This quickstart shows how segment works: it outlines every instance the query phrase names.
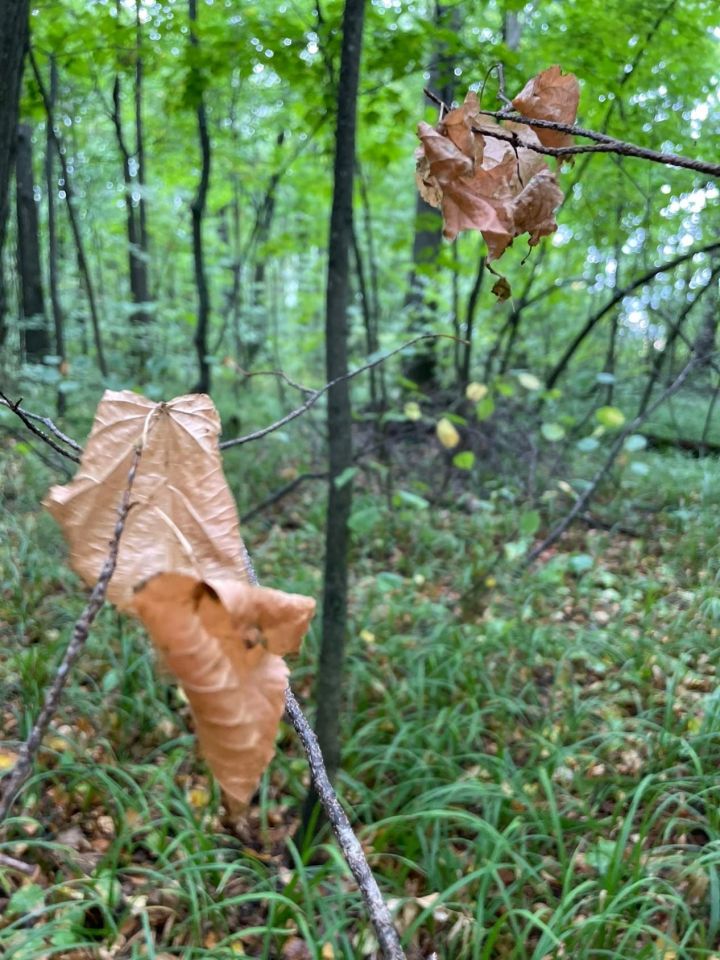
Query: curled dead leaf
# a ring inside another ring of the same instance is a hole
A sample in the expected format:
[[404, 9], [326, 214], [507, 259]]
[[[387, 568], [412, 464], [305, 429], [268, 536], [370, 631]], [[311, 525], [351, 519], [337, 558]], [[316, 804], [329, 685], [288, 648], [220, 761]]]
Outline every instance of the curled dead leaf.
[[[577, 77], [571, 73], [563, 75], [560, 66], [554, 65], [532, 78], [512, 101], [513, 105], [520, 113], [529, 118], [571, 125], [575, 124], [580, 92]], [[543, 145], [554, 148], [572, 145], [573, 139], [571, 135], [547, 128], [534, 127], [532, 128]]]
[[257, 786], [260, 776], [274, 754], [274, 741], [284, 708], [284, 694], [287, 683], [287, 667], [279, 654], [297, 651], [315, 611], [314, 599], [259, 587], [228, 579], [208, 582], [183, 574], [161, 573], [141, 585], [134, 595], [133, 610], [142, 620], [162, 658], [183, 687], [193, 713], [201, 749], [219, 783], [230, 797], [241, 803], [248, 803]]

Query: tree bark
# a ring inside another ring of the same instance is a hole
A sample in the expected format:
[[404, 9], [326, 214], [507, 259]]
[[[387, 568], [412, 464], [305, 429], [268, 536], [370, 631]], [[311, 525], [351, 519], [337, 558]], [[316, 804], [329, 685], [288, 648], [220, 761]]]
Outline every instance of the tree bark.
[[[434, 298], [427, 296], [428, 281], [436, 266], [442, 243], [442, 217], [438, 210], [426, 203], [418, 193], [416, 198], [415, 229], [413, 241], [412, 266], [408, 280], [408, 290], [405, 300], [405, 307], [409, 315], [409, 330], [414, 333], [427, 331], [435, 317], [437, 306]], [[436, 368], [436, 340], [425, 340], [407, 358], [403, 364], [404, 376], [418, 385], [421, 390], [430, 387], [435, 382]], [[429, 86], [437, 92], [444, 103], [451, 105], [454, 96], [455, 82], [452, 64], [448, 56], [445, 42], [437, 43], [431, 59]], [[434, 21], [437, 30], [457, 26], [458, 10], [436, 3]]]
[[[64, 334], [64, 316], [59, 293], [58, 246], [56, 211], [56, 197], [58, 185], [54, 170], [55, 145], [49, 123], [46, 126], [45, 178], [47, 201], [48, 248], [48, 270], [50, 297], [55, 337], [55, 352], [59, 359], [61, 374], [64, 374], [65, 355]], [[57, 96], [58, 76], [56, 60], [51, 56], [50, 66], [49, 102], [53, 110]], [[65, 393], [58, 388], [56, 405], [58, 415], [63, 415], [65, 408]]]
[[17, 252], [21, 307], [23, 321], [23, 345], [26, 359], [31, 362], [41, 362], [50, 349], [42, 284], [38, 212], [35, 194], [32, 154], [32, 127], [27, 124], [20, 124], [17, 131], [16, 172]]
[[[331, 388], [328, 394], [327, 424], [329, 452], [329, 476], [325, 552], [322, 638], [316, 685], [316, 730], [329, 775], [334, 776], [340, 764], [340, 737], [341, 685], [347, 624], [347, 561], [352, 490], [352, 483], [343, 476], [352, 465], [351, 408], [348, 380], [343, 380]], [[348, 308], [350, 273], [349, 259], [353, 232], [353, 193], [357, 103], [365, 0], [346, 0], [343, 19], [343, 37], [337, 100], [336, 143], [334, 167], [334, 186], [330, 225], [326, 311], [326, 375], [328, 382], [348, 373]], [[306, 809], [315, 804], [310, 798]]]
[[3, 80], [0, 84], [0, 347], [4, 342], [6, 334], [5, 316], [7, 309], [4, 277], [1, 265], [9, 212], [9, 185], [16, 144], [18, 108], [24, 59], [28, 37], [28, 0], [0, 0], [0, 76]]
[[72, 182], [66, 157], [55, 126], [54, 110], [35, 58], [31, 50], [29, 58], [46, 113], [49, 132], [55, 145], [61, 168], [68, 214], [76, 250], [79, 271], [83, 280], [88, 300], [97, 359], [99, 369], [103, 377], [107, 377], [108, 369], [104, 354], [100, 321], [94, 289], [80, 229], [73, 202]]
[[[200, 91], [196, 108], [197, 125], [201, 154], [201, 175], [196, 194], [191, 205], [194, 271], [198, 298], [198, 317], [194, 341], [198, 360], [199, 377], [194, 390], [200, 393], [209, 393], [211, 386], [211, 373], [208, 358], [208, 334], [210, 311], [210, 294], [205, 269], [202, 228], [208, 193], [211, 164], [211, 150], [204, 96]], [[197, 20], [197, 0], [189, 0], [189, 18], [191, 23], [190, 42], [193, 46], [198, 46], [198, 39], [193, 26]]]

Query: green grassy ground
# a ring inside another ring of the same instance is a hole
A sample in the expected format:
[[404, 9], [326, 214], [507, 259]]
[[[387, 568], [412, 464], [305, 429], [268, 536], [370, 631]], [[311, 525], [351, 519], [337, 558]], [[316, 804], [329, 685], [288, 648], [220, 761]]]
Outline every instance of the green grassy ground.
[[[342, 795], [400, 926], [410, 956], [463, 960], [570, 958], [651, 958], [679, 960], [720, 957], [720, 700], [716, 680], [720, 626], [717, 462], [642, 452], [648, 473], [616, 473], [613, 504], [599, 503], [598, 514], [623, 517], [623, 534], [578, 526], [530, 572], [518, 568], [526, 513], [501, 490], [474, 501], [472, 509], [423, 507], [406, 498], [390, 512], [360, 477], [356, 503]], [[375, 956], [376, 948], [346, 868], [331, 841], [300, 853], [291, 840], [309, 778], [292, 728], [283, 727], [278, 750], [241, 838], [222, 826], [218, 795], [195, 752], [187, 705], [154, 664], [147, 641], [132, 622], [104, 609], [0, 849], [37, 867], [31, 878], [0, 867], [0, 956], [21, 960], [49, 957], [148, 958], [350, 958]], [[0, 767], [9, 768], [84, 599], [65, 563], [60, 536], [37, 502], [53, 475], [7, 442], [0, 470]], [[318, 594], [322, 564], [321, 489], [309, 485], [244, 531], [263, 583]], [[293, 673], [294, 686], [309, 712], [317, 637], [312, 635]]]

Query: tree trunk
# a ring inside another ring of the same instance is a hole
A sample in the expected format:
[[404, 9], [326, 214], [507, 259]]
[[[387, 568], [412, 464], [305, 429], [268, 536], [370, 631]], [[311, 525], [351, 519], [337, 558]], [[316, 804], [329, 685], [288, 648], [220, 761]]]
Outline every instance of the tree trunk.
[[39, 362], [49, 353], [50, 345], [46, 320], [42, 282], [38, 215], [32, 161], [32, 128], [26, 124], [20, 124], [17, 133], [16, 166], [16, 204], [18, 233], [17, 245], [18, 272], [20, 283], [20, 296], [23, 321], [23, 335], [25, 358], [31, 362]]
[[[197, 124], [201, 153], [201, 175], [196, 194], [191, 205], [194, 267], [196, 285], [198, 296], [198, 318], [194, 341], [198, 360], [199, 378], [194, 390], [200, 393], [209, 393], [211, 386], [211, 374], [208, 359], [208, 333], [210, 310], [210, 295], [205, 271], [202, 227], [208, 193], [211, 163], [211, 151], [204, 97], [200, 91], [196, 109]], [[193, 46], [198, 46], [198, 39], [193, 26], [197, 19], [197, 0], [189, 0], [189, 18], [191, 22], [190, 41]]]
[[[65, 373], [64, 316], [59, 291], [58, 263], [59, 259], [56, 214], [56, 197], [58, 185], [54, 170], [55, 145], [49, 123], [46, 126], [45, 180], [47, 199], [48, 253], [48, 269], [50, 296], [55, 337], [55, 352], [59, 359], [61, 375]], [[50, 65], [50, 75], [49, 98], [50, 104], [53, 110], [57, 96], [58, 77], [56, 60], [51, 56]], [[65, 410], [65, 393], [59, 389], [57, 393], [57, 414], [62, 415]]]
[[[348, 380], [343, 380], [329, 390], [327, 420], [329, 455], [329, 479], [326, 529], [322, 637], [316, 687], [316, 730], [329, 774], [334, 776], [340, 764], [340, 737], [341, 685], [347, 624], [347, 561], [352, 485], [343, 474], [352, 466], [351, 410]], [[330, 225], [326, 311], [326, 378], [330, 381], [347, 374], [348, 332], [347, 325], [350, 273], [349, 259], [353, 230], [353, 184], [354, 176], [357, 102], [365, 0], [345, 0], [341, 61], [337, 100], [336, 148], [334, 166], [334, 187]], [[306, 810], [315, 805], [310, 798]]]
[[[408, 290], [405, 300], [405, 308], [408, 312], [410, 333], [416, 334], [428, 330], [435, 317], [437, 306], [435, 299], [427, 296], [427, 288], [434, 283], [433, 277], [442, 243], [442, 218], [439, 211], [425, 202], [418, 192], [416, 200], [415, 227], [412, 256], [412, 266], [408, 280]], [[404, 376], [415, 383], [422, 390], [432, 386], [435, 380], [437, 362], [436, 355], [436, 340], [425, 340], [406, 356], [403, 363]], [[429, 87], [450, 107], [454, 96], [455, 78], [445, 42], [440, 42], [434, 50], [429, 69]], [[438, 2], [435, 9], [434, 23], [438, 30], [457, 27], [458, 11], [456, 7], [449, 9]]]
[[[77, 254], [78, 267], [84, 284], [88, 300], [98, 365], [103, 378], [108, 376], [108, 367], [105, 359], [100, 321], [94, 289], [77, 216], [74, 208], [71, 176], [65, 153], [57, 132], [54, 119], [54, 110], [36, 60], [31, 50], [29, 58], [46, 113], [49, 132], [55, 145], [60, 164], [63, 179], [67, 210]], [[87, 352], [84, 346], [82, 352]]]
[[0, 76], [3, 80], [0, 84], [0, 347], [4, 342], [6, 334], [5, 318], [7, 307], [2, 260], [9, 210], [9, 185], [16, 144], [18, 109], [24, 58], [28, 37], [28, 0], [0, 0]]

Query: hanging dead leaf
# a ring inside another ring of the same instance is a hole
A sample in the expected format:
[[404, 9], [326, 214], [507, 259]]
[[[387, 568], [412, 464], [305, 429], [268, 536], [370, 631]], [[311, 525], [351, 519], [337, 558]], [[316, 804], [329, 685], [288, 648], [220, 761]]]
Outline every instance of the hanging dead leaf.
[[418, 133], [422, 146], [418, 152], [417, 179], [419, 190], [426, 202], [442, 210], [444, 225], [444, 236], [451, 241], [463, 230], [474, 229], [481, 232], [488, 246], [488, 261], [498, 259], [517, 236], [528, 231], [531, 245], [557, 228], [553, 216], [563, 196], [553, 175], [541, 155], [530, 147], [541, 147], [541, 142], [534, 130], [524, 125], [511, 122], [498, 123], [481, 115], [475, 93], [470, 93], [462, 107], [450, 111], [434, 128], [425, 122], [419, 124]]
[[142, 440], [143, 451], [133, 489], [132, 504], [121, 539], [117, 565], [108, 590], [108, 599], [123, 610], [131, 605], [134, 586], [155, 573], [170, 571], [190, 574], [202, 579], [225, 578], [247, 580], [245, 548], [240, 538], [236, 506], [224, 477], [217, 441], [221, 424], [211, 399], [204, 395], [187, 395], [159, 404], [129, 391], [106, 391], [97, 409], [95, 420], [76, 476], [68, 485], [52, 487], [44, 502], [61, 527], [70, 547], [71, 566], [89, 585], [97, 581], [116, 522], [116, 507], [125, 489], [134, 447]]
[[144, 624], [163, 659], [183, 687], [193, 713], [201, 749], [219, 783], [230, 797], [242, 804], [249, 802], [261, 775], [274, 753], [274, 742], [283, 709], [288, 670], [280, 655], [297, 651], [314, 613], [315, 600], [224, 578], [208, 582], [185, 574], [163, 573], [153, 577], [136, 590], [132, 607]]
[[491, 292], [495, 295], [499, 302], [503, 302], [508, 300], [512, 293], [511, 287], [508, 281], [505, 277], [499, 277], [493, 286]]
[[[532, 78], [512, 101], [514, 107], [523, 115], [530, 118], [571, 125], [575, 124], [580, 92], [577, 77], [571, 73], [563, 75], [560, 66], [554, 65]], [[534, 127], [532, 128], [543, 145], [555, 148], [573, 145], [573, 139], [571, 135], [547, 128]]]

